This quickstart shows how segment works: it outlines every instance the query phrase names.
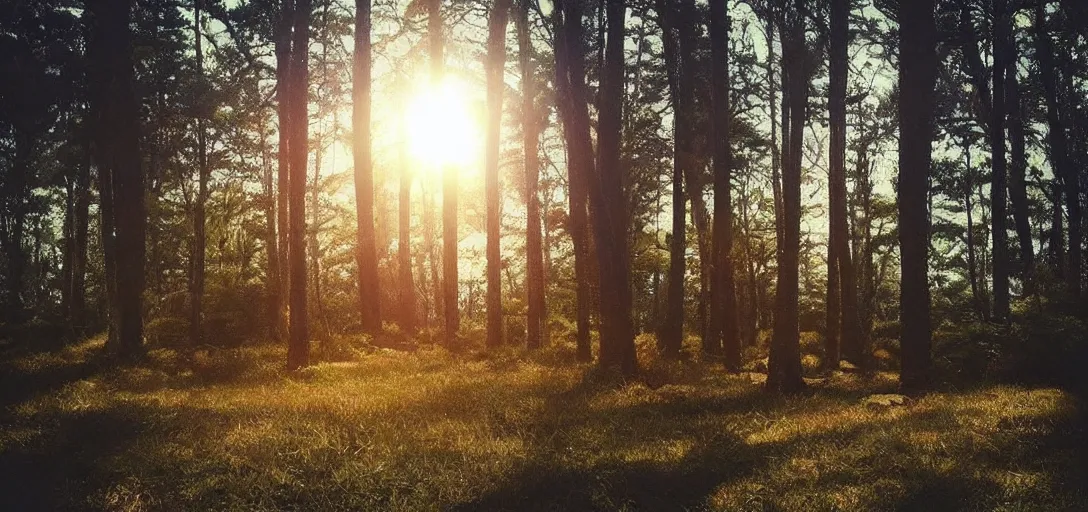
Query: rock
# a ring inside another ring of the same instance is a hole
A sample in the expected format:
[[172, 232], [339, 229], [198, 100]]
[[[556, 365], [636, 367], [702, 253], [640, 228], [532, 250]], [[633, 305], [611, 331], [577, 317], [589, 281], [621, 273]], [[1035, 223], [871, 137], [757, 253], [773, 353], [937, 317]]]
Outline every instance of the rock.
[[869, 406], [887, 407], [900, 406], [907, 406], [910, 402], [910, 398], [904, 395], [898, 394], [873, 394], [862, 399], [862, 404]]

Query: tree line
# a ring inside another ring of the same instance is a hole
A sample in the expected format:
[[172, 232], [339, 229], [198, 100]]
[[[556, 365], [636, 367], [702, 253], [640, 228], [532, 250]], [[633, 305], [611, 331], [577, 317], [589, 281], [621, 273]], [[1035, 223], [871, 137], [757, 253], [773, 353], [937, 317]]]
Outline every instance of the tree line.
[[[0, 87], [0, 259], [4, 331], [12, 336], [47, 326], [63, 337], [108, 330], [108, 350], [135, 358], [152, 342], [188, 347], [262, 339], [286, 341], [289, 370], [310, 364], [310, 342], [359, 333], [463, 346], [477, 331], [488, 349], [516, 343], [532, 349], [573, 340], [576, 357], [631, 376], [638, 371], [638, 340], [648, 333], [664, 358], [683, 358], [686, 337], [696, 337], [702, 355], [738, 372], [762, 345], [767, 351], [768, 388], [788, 392], [802, 389], [802, 333], [819, 332], [823, 368], [835, 371], [843, 360], [871, 372], [883, 347], [896, 349], [905, 390], [924, 390], [933, 380], [935, 339], [945, 326], [981, 322], [1007, 327], [1031, 309], [1082, 318], [1082, 171], [1088, 159], [1084, 6], [1070, 0], [675, 0], [246, 0], [48, 0], [15, 3], [0, 10], [0, 51], [5, 79]], [[406, 152], [402, 91], [424, 79], [437, 89], [447, 75], [463, 77], [481, 93], [482, 183], [448, 164], [431, 177]]]

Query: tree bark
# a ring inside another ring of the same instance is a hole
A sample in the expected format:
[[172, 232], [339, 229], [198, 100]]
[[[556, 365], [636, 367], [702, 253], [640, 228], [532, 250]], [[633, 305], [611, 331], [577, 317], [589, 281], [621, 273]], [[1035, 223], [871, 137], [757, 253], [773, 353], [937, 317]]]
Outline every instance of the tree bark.
[[[598, 114], [597, 174], [589, 179], [590, 203], [597, 250], [601, 288], [601, 366], [618, 368], [624, 375], [631, 376], [637, 372], [637, 357], [635, 351], [631, 309], [630, 266], [628, 251], [628, 232], [624, 186], [624, 176], [620, 163], [622, 124], [622, 106], [624, 94], [624, 54], [626, 5], [624, 0], [608, 0], [606, 5], [607, 25], [607, 41], [604, 64], [601, 75], [601, 98]], [[573, 89], [585, 88], [579, 72], [576, 78], [572, 72]], [[580, 41], [578, 32], [568, 32], [571, 41]]]
[[711, 70], [714, 186], [713, 248], [711, 293], [708, 337], [713, 338], [708, 345], [721, 347], [726, 368], [731, 371], [738, 371], [742, 363], [733, 253], [732, 161], [730, 134], [732, 117], [730, 98], [729, 62], [729, 44], [730, 20], [727, 0], [712, 0], [710, 4], [710, 33], [712, 60]]
[[935, 0], [921, 0], [909, 3], [904, 2], [899, 5], [900, 40], [899, 88], [900, 92], [899, 115], [900, 133], [898, 199], [900, 252], [901, 256], [900, 308], [902, 360], [901, 387], [907, 391], [917, 391], [928, 387], [931, 370], [931, 354], [930, 297], [928, 283], [928, 181], [930, 172], [933, 131], [934, 92], [937, 72]]
[[[195, 199], [193, 219], [194, 232], [190, 268], [190, 300], [189, 341], [192, 348], [201, 344], [202, 307], [205, 284], [206, 212], [209, 172], [207, 158], [204, 95], [199, 93], [196, 106], [198, 177], [198, 191]], [[196, 67], [198, 88], [203, 92], [205, 82], [203, 68], [203, 38], [201, 32], [202, 14], [202, 0], [195, 0], [194, 17], [194, 32], [196, 59]]]
[[[267, 325], [269, 337], [278, 342], [282, 340], [284, 335], [280, 328], [280, 324], [278, 320], [281, 309], [281, 261], [279, 257], [279, 251], [277, 235], [277, 196], [275, 188], [275, 180], [273, 168], [268, 164], [268, 149], [266, 139], [261, 138], [262, 170], [262, 186], [266, 201], [265, 208], [266, 237], [265, 242], [267, 265], [268, 321]], [[261, 125], [263, 129], [267, 126], [266, 122], [262, 115]]]
[[579, 91], [581, 95], [576, 98], [571, 76], [576, 73], [579, 79], [584, 81], [584, 56], [581, 43], [569, 45], [568, 25], [574, 24], [579, 26], [570, 30], [581, 33], [581, 11], [579, 5], [568, 5], [582, 0], [566, 0], [561, 4], [557, 3], [553, 13], [556, 65], [556, 89], [559, 114], [563, 125], [566, 148], [568, 179], [568, 206], [569, 210], [567, 228], [572, 240], [574, 256], [576, 300], [576, 339], [578, 360], [584, 362], [592, 360], [590, 341], [590, 313], [591, 309], [588, 210], [588, 178], [593, 172], [592, 144], [589, 133], [588, 111], [583, 112], [585, 103], [584, 82]]
[[363, 329], [371, 333], [381, 332], [382, 324], [380, 302], [381, 296], [376, 249], [376, 238], [374, 224], [374, 192], [371, 149], [371, 62], [372, 58], [371, 37], [371, 0], [356, 0], [353, 71], [353, 148], [357, 227], [356, 256], [360, 314]]
[[[868, 348], [861, 335], [855, 268], [849, 244], [849, 232], [845, 167], [846, 139], [846, 105], [848, 65], [849, 27], [849, 5], [847, 0], [834, 0], [832, 4], [831, 59], [831, 94], [830, 98], [831, 138], [831, 171], [833, 175], [831, 190], [833, 198], [832, 216], [835, 250], [840, 289], [839, 296], [841, 306], [840, 329], [842, 346], [855, 363], [867, 370], [870, 366]], [[828, 361], [837, 368], [837, 361]]]
[[673, 133], [672, 212], [672, 229], [670, 245], [670, 263], [667, 278], [665, 317], [659, 333], [659, 348], [667, 358], [678, 358], [683, 343], [684, 297], [684, 284], [686, 273], [686, 205], [687, 197], [684, 192], [684, 178], [691, 154], [691, 90], [687, 67], [681, 64], [681, 54], [691, 50], [681, 45], [686, 37], [677, 38], [674, 32], [679, 29], [689, 35], [692, 28], [681, 29], [688, 21], [681, 19], [677, 9], [689, 10], [687, 1], [681, 6], [662, 0], [657, 0], [657, 7], [661, 28], [669, 86], [670, 100], [674, 114]]
[[505, 35], [508, 23], [511, 0], [497, 0], [489, 13], [487, 49], [487, 103], [488, 115], [486, 141], [485, 197], [486, 201], [486, 258], [487, 262], [486, 279], [487, 334], [486, 339], [487, 346], [493, 348], [503, 344], [503, 319], [501, 289], [502, 258], [501, 253], [501, 194], [499, 176], [499, 158], [501, 139], [502, 110], [506, 53]]
[[289, 255], [290, 237], [289, 195], [290, 185], [290, 142], [292, 129], [291, 118], [291, 53], [292, 27], [294, 15], [294, 0], [282, 0], [281, 10], [276, 31], [275, 51], [276, 67], [277, 132], [278, 140], [276, 207], [277, 215], [278, 257], [280, 268], [276, 316], [273, 320], [279, 332], [286, 334], [288, 330], [286, 304], [285, 297], [290, 296], [290, 271], [284, 271], [284, 266], [290, 267]]
[[290, 236], [289, 245], [290, 285], [290, 321], [287, 367], [290, 372], [309, 365], [309, 333], [307, 304], [306, 215], [305, 211], [308, 155], [308, 55], [311, 8], [310, 0], [297, 0], [293, 17], [293, 26], [289, 89], [290, 124], [289, 157], [290, 162], [289, 205]]
[[[1050, 160], [1056, 175], [1064, 186], [1065, 204], [1069, 218], [1067, 262], [1064, 274], [1070, 294], [1075, 298], [1080, 296], [1081, 254], [1081, 216], [1079, 175], [1073, 168], [1069, 152], [1069, 147], [1065, 125], [1061, 117], [1057, 79], [1055, 69], [1053, 42], [1046, 26], [1045, 6], [1040, 1], [1034, 9], [1035, 17], [1034, 27], [1036, 44], [1036, 54], [1044, 90], [1050, 154]], [[1055, 212], [1055, 239], [1060, 240], [1060, 229], [1061, 219], [1060, 212]], [[1055, 204], [1059, 201], [1055, 195]], [[1059, 191], [1055, 187], [1055, 194]]]
[[1017, 74], [1017, 60], [1014, 41], [1009, 41], [1012, 52], [1008, 65], [1006, 80], [1006, 87], [1008, 118], [1008, 125], [1011, 153], [1011, 162], [1008, 187], [1018, 242], [1022, 275], [1026, 283], [1031, 283], [1034, 267], [1034, 253], [1026, 179], [1027, 170], [1026, 141], [1024, 126], [1024, 111]]
[[993, 166], [991, 178], [991, 214], [993, 245], [992, 253], [993, 269], [993, 316], [998, 323], [1007, 321], [1010, 311], [1008, 258], [1007, 251], [1007, 164], [1005, 148], [1005, 99], [1006, 69], [1008, 65], [1007, 41], [1009, 37], [1010, 25], [1008, 14], [1006, 10], [1007, 0], [993, 0], [994, 32], [992, 83], [993, 88], [990, 133]]
[[[444, 310], [444, 335], [447, 346], [454, 346], [460, 326], [459, 298], [458, 257], [458, 176], [456, 170], [450, 166], [445, 166], [442, 171], [443, 176], [442, 191], [443, 202], [442, 229], [443, 254], [442, 261], [443, 272], [442, 299]], [[441, 83], [444, 65], [444, 49], [443, 26], [441, 15], [441, 0], [431, 0], [429, 5], [428, 24], [428, 36], [432, 73], [431, 80], [436, 87]]]
[[[398, 281], [399, 307], [400, 311], [397, 316], [402, 331], [411, 334], [415, 333], [417, 329], [416, 302], [415, 284], [412, 270], [411, 247], [411, 197], [412, 175], [410, 164], [407, 154], [407, 132], [402, 126], [401, 130], [399, 147], [401, 167], [399, 181], [398, 210]], [[425, 253], [430, 254], [430, 247], [429, 242]], [[404, 85], [401, 81], [397, 85]]]
[[786, 156], [783, 160], [782, 185], [783, 215], [782, 246], [778, 253], [778, 274], [773, 337], [768, 366], [767, 389], [788, 393], [796, 392], [804, 387], [801, 372], [799, 335], [799, 265], [801, 198], [801, 178], [803, 135], [807, 103], [808, 75], [805, 69], [806, 42], [803, 15], [805, 11], [804, 0], [797, 0], [795, 9], [787, 17], [787, 26], [782, 27], [783, 39], [783, 67], [788, 87], [789, 135]]
[[544, 252], [542, 237], [541, 203], [538, 190], [540, 169], [539, 152], [539, 126], [535, 102], [536, 93], [535, 74], [528, 20], [529, 6], [524, 2], [516, 8], [514, 19], [518, 41], [522, 96], [522, 123], [525, 171], [526, 175], [526, 199], [527, 219], [526, 230], [527, 274], [527, 346], [531, 349], [539, 348], [543, 345], [546, 318]]
[[114, 277], [114, 293], [116, 300], [116, 343], [112, 347], [123, 357], [134, 357], [141, 354], [143, 347], [142, 297], [144, 282], [146, 219], [144, 176], [140, 164], [139, 141], [139, 105], [135, 94], [132, 38], [130, 26], [131, 4], [130, 0], [98, 0], [88, 4], [93, 20], [90, 53], [96, 57], [97, 79], [101, 81], [95, 88], [99, 106], [98, 144], [104, 154], [100, 162], [105, 167], [112, 210], [112, 226], [104, 222], [104, 229], [113, 227]]
[[75, 183], [75, 199], [73, 217], [73, 248], [70, 308], [70, 320], [77, 336], [87, 334], [86, 287], [86, 278], [90, 196], [91, 178], [90, 171], [92, 156], [92, 150], [89, 136], [80, 136], [83, 141], [83, 159], [78, 168]]

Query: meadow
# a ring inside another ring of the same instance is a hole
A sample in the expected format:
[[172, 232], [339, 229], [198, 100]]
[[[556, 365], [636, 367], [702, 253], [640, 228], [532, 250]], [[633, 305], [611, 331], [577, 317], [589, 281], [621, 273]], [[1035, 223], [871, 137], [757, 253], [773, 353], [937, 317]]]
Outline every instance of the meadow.
[[185, 357], [170, 349], [154, 349], [140, 362], [119, 366], [101, 356], [101, 337], [58, 349], [9, 347], [3, 351], [0, 509], [202, 510], [1083, 510], [1086, 502], [1083, 430], [1073, 395], [1059, 389], [990, 385], [946, 389], [917, 398], [895, 395], [895, 374], [858, 375], [846, 371], [808, 380], [808, 390], [797, 397], [767, 394], [757, 370], [729, 376], [717, 364], [694, 361], [665, 362], [648, 355], [639, 379], [627, 381], [573, 361], [573, 347], [555, 346], [540, 352], [452, 353], [431, 346], [405, 352], [345, 343], [323, 352], [325, 361], [292, 375], [283, 370], [284, 348], [272, 344], [213, 350]]

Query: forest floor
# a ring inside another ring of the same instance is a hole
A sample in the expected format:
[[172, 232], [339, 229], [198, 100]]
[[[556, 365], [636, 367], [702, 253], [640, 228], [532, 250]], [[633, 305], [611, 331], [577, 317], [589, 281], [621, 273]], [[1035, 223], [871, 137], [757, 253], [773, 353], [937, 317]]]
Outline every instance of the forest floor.
[[101, 338], [45, 352], [18, 346], [0, 350], [0, 510], [55, 509], [158, 510], [617, 510], [1088, 510], [1083, 432], [1073, 396], [1059, 389], [994, 386], [939, 392], [899, 405], [874, 404], [871, 394], [895, 392], [894, 375], [882, 374], [865, 381], [849, 373], [811, 381], [808, 392], [793, 398], [763, 393], [759, 374], [725, 375], [718, 367], [692, 362], [651, 362], [641, 381], [621, 384], [569, 360], [569, 351], [554, 349], [530, 356], [515, 352], [455, 357], [439, 349], [358, 353], [290, 375], [283, 370], [284, 350], [276, 345], [217, 351], [187, 361], [164, 349], [154, 350], [139, 364], [119, 367], [100, 357]]

